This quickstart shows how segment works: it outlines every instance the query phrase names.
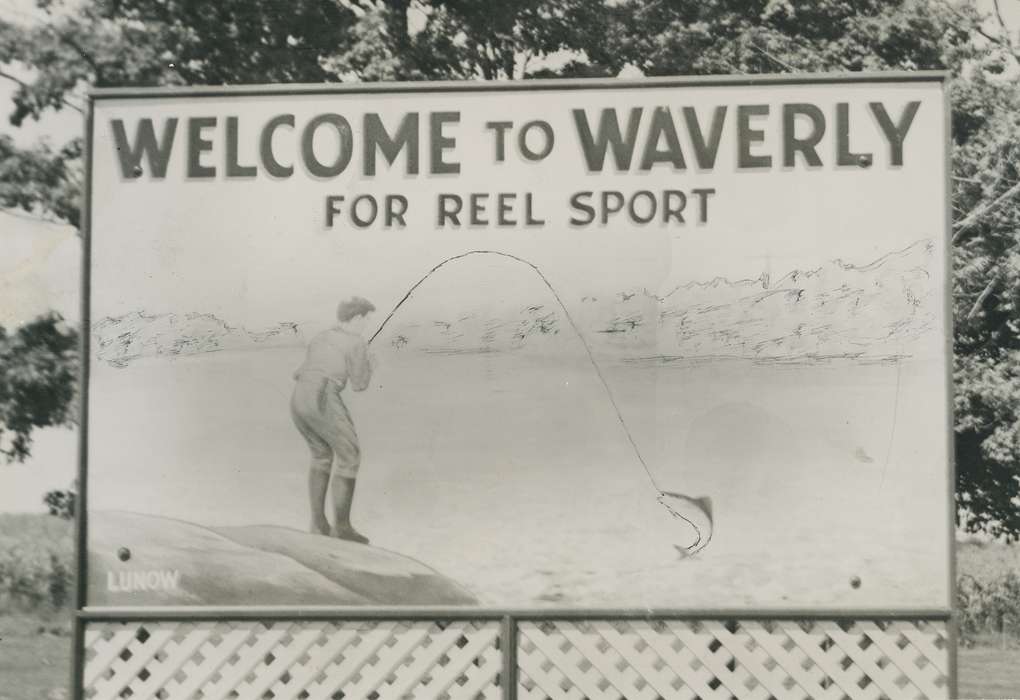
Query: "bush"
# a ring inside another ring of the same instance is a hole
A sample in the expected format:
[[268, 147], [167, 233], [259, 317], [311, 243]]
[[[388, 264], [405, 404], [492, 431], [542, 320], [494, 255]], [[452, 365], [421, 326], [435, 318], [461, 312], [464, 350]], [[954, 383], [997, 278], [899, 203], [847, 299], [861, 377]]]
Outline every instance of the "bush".
[[959, 576], [957, 588], [957, 597], [960, 614], [961, 641], [966, 644], [973, 643], [976, 637], [986, 634], [996, 634], [1003, 640], [1008, 637], [1013, 638], [1020, 638], [1020, 575], [1013, 569], [980, 579], [968, 573]]
[[68, 521], [46, 515], [0, 514], [0, 611], [48, 609], [65, 610], [70, 603], [73, 580], [73, 529]]
[[71, 521], [75, 517], [76, 507], [76, 493], [71, 490], [51, 490], [46, 493], [43, 498], [44, 505], [46, 505], [50, 515], [63, 518]]

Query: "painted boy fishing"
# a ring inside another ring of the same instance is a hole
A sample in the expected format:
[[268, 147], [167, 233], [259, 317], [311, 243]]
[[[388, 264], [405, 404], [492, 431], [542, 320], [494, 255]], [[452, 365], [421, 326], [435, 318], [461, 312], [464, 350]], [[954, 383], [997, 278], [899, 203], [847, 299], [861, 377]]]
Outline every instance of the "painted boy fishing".
[[[352, 419], [340, 393], [349, 384], [354, 391], [363, 391], [368, 387], [372, 371], [367, 345], [362, 336], [369, 314], [376, 309], [368, 300], [355, 296], [339, 304], [337, 311], [337, 326], [315, 336], [309, 344], [303, 364], [294, 373], [295, 385], [291, 401], [291, 412], [294, 423], [308, 444], [311, 454], [309, 477], [309, 495], [311, 511], [311, 532], [361, 543], [368, 543], [368, 539], [356, 530], [351, 523], [351, 511], [357, 475], [360, 464], [360, 447]], [[332, 497], [333, 522], [331, 526], [326, 514], [327, 489]]]

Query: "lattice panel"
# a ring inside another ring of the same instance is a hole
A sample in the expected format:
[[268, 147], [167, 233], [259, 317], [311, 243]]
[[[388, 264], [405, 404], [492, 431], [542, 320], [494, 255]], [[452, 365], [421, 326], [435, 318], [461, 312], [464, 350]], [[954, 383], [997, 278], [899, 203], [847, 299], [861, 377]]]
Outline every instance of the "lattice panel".
[[949, 644], [946, 623], [926, 621], [523, 621], [518, 621], [517, 665], [509, 688], [501, 687], [503, 654], [502, 626], [496, 621], [420, 622], [205, 622], [91, 623], [86, 627], [85, 697], [94, 699], [217, 700], [384, 700], [402, 698], [429, 700], [496, 699], [512, 688], [522, 700], [771, 700], [890, 700], [949, 697]]
[[695, 700], [768, 700], [772, 698], [802, 700], [888, 700], [949, 697], [949, 643], [945, 624], [928, 622], [738, 621], [598, 621], [558, 622], [520, 622], [518, 630], [518, 697], [524, 700]]
[[85, 697], [97, 700], [128, 698], [135, 700], [264, 700], [382, 700], [405, 698], [432, 700], [496, 699], [502, 697], [499, 683], [502, 661], [500, 624], [493, 622], [230, 622], [91, 623], [85, 631], [86, 658], [84, 672]]

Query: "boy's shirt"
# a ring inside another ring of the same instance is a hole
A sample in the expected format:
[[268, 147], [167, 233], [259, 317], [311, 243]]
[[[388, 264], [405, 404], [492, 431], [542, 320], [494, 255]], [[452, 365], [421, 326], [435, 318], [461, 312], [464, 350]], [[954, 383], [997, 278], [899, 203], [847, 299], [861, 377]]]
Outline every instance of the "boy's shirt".
[[315, 336], [309, 344], [304, 362], [294, 373], [295, 380], [304, 374], [323, 375], [342, 389], [349, 380], [354, 391], [363, 391], [368, 387], [372, 370], [366, 342], [360, 336], [338, 329], [331, 329]]

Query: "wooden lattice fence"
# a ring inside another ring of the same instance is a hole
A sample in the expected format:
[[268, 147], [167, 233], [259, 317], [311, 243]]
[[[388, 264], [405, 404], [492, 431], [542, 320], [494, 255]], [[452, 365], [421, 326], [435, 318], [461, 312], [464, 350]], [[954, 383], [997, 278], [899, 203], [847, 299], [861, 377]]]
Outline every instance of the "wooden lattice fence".
[[950, 642], [945, 621], [895, 620], [538, 620], [508, 619], [425, 621], [175, 621], [89, 622], [85, 627], [84, 696], [91, 699], [226, 700], [341, 700], [522, 698], [527, 700], [786, 699], [809, 700], [949, 698]]
[[519, 697], [532, 700], [580, 698], [644, 700], [667, 699], [819, 699], [940, 698], [948, 696], [948, 646], [944, 626], [913, 622], [683, 621], [593, 621], [589, 622], [521, 622], [519, 629]]
[[116, 624], [90, 625], [86, 631], [85, 695], [96, 700], [156, 698], [164, 700], [262, 699], [430, 698], [450, 700], [502, 697], [497, 680], [501, 671], [500, 624], [462, 621], [450, 622], [376, 622], [227, 622]]

